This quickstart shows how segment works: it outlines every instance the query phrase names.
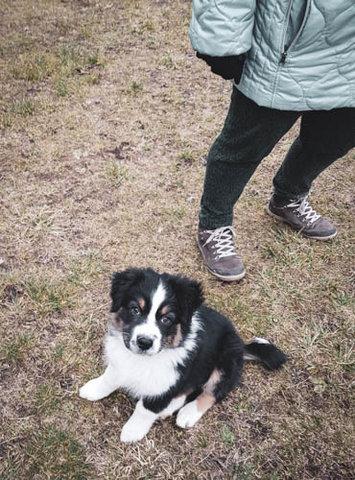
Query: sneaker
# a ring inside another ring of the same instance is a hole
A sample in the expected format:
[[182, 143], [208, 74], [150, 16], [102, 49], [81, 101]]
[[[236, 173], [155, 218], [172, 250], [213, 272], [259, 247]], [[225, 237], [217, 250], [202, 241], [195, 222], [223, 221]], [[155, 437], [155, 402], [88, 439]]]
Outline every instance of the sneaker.
[[211, 230], [199, 230], [198, 235], [198, 245], [203, 257], [206, 266], [211, 273], [218, 278], [224, 281], [232, 281], [241, 280], [245, 275], [245, 271], [241, 257], [236, 252], [234, 240], [235, 232], [232, 226], [226, 226]]
[[266, 210], [268, 214], [277, 219], [282, 221], [287, 224], [307, 238], [319, 240], [328, 240], [333, 238], [337, 235], [337, 231], [334, 225], [327, 219], [318, 214], [308, 203], [307, 197], [294, 201], [282, 206], [278, 206], [272, 197]]

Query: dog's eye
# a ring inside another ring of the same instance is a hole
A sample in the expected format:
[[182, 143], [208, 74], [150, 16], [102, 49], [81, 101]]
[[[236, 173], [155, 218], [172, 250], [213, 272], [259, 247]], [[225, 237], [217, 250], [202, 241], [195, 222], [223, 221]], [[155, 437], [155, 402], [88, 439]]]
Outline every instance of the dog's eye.
[[130, 309], [129, 308], [131, 314], [137, 316], [141, 314], [141, 311], [139, 307], [137, 306], [131, 306]]
[[162, 316], [160, 320], [161, 324], [165, 326], [169, 326], [173, 323], [173, 319], [172, 318], [167, 316]]

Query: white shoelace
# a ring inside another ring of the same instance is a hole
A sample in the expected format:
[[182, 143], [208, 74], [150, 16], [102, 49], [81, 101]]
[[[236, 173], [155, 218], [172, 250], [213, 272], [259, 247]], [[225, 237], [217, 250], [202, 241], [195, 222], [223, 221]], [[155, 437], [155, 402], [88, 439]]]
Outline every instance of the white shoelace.
[[236, 255], [234, 242], [235, 232], [232, 226], [225, 226], [213, 230], [205, 243], [205, 245], [213, 241], [215, 244], [212, 248], [216, 250], [215, 258], [221, 258]]
[[296, 213], [300, 216], [304, 217], [304, 219], [308, 222], [308, 226], [312, 224], [322, 216], [318, 214], [317, 214], [315, 210], [310, 206], [308, 202], [307, 197], [304, 198], [286, 205], [286, 207], [292, 208], [294, 209], [294, 213]]

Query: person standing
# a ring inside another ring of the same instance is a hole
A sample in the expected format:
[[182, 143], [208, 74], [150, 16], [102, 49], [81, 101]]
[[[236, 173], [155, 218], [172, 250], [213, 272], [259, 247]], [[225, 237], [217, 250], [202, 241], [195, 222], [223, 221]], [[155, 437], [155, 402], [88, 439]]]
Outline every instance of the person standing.
[[223, 281], [241, 280], [245, 274], [243, 262], [236, 249], [235, 232], [232, 226], [233, 208], [258, 165], [270, 152], [283, 135], [301, 118], [299, 135], [294, 141], [273, 180], [273, 193], [266, 210], [273, 217], [285, 223], [309, 239], [328, 240], [336, 237], [337, 231], [333, 223], [316, 212], [309, 203], [308, 196], [313, 181], [321, 172], [355, 146], [355, 1], [350, 0], [194, 0], [189, 33], [192, 45], [198, 57], [206, 62], [214, 73], [234, 82], [230, 106], [222, 131], [210, 149], [199, 216], [198, 244], [205, 263], [210, 272]]

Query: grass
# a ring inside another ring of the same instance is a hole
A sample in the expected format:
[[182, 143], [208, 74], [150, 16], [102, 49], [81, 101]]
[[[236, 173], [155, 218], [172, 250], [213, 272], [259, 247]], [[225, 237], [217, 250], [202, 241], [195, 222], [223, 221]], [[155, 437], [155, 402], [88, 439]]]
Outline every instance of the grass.
[[165, 53], [162, 58], [162, 60], [161, 62], [164, 67], [171, 69], [175, 68], [174, 62], [173, 59], [169, 53]]
[[[242, 465], [238, 465], [235, 467], [234, 474], [234, 479], [237, 480], [251, 480], [254, 478], [253, 474], [254, 476], [255, 467], [252, 465], [247, 463], [247, 464]], [[277, 474], [269, 477], [269, 480], [278, 480], [278, 478]]]
[[34, 104], [31, 100], [24, 99], [16, 102], [11, 106], [11, 112], [18, 115], [23, 116], [23, 117], [30, 116], [34, 113], [35, 109], [35, 105]]
[[129, 179], [129, 171], [127, 166], [126, 165], [122, 165], [117, 162], [110, 162], [106, 167], [106, 174], [108, 178], [112, 182], [114, 186], [118, 187], [124, 182]]
[[26, 440], [22, 454], [23, 464], [18, 465], [18, 459], [14, 458], [10, 468], [2, 478], [7, 480], [18, 478], [45, 478], [79, 480], [85, 480], [89, 478], [90, 472], [90, 468], [85, 459], [84, 448], [71, 433], [57, 428], [53, 426], [45, 426], [44, 428]]
[[140, 83], [136, 81], [132, 81], [129, 86], [129, 87], [128, 91], [134, 95], [135, 96], [139, 94], [139, 93], [143, 91], [143, 85]]
[[58, 390], [55, 385], [51, 384], [43, 384], [38, 386], [35, 394], [35, 404], [38, 412], [44, 413], [48, 416], [55, 410], [58, 408], [60, 401], [60, 395], [58, 395]]
[[194, 154], [189, 150], [184, 150], [179, 156], [179, 163], [187, 165], [191, 165], [194, 161]]
[[14, 338], [5, 342], [2, 346], [0, 351], [3, 362], [8, 362], [12, 364], [21, 362], [25, 359], [26, 355], [31, 348], [33, 344], [33, 339], [30, 335], [24, 334], [19, 334]]
[[[340, 235], [330, 243], [309, 242], [263, 214], [270, 193], [272, 176], [297, 133], [297, 125], [286, 135], [258, 170], [235, 208], [236, 238], [248, 272], [241, 284], [220, 284], [204, 269], [194, 242], [204, 172], [203, 158], [222, 125], [228, 106], [231, 85], [212, 75], [207, 67], [193, 56], [187, 36], [191, 2], [130, 1], [74, 2], [19, 0], [2, 3], [0, 87], [1, 144], [0, 287], [0, 398], [2, 419], [0, 427], [0, 480], [57, 479], [124, 479], [347, 480], [354, 477], [351, 379], [354, 369], [353, 222], [352, 214], [353, 152], [327, 170], [315, 183], [312, 204], [336, 222]], [[260, 335], [272, 339], [291, 357], [285, 369], [272, 375], [253, 364], [246, 365], [242, 388], [232, 394], [228, 400], [210, 410], [195, 429], [187, 432], [177, 429], [171, 419], [157, 424], [144, 441], [131, 447], [119, 443], [119, 431], [134, 409], [131, 400], [121, 391], [94, 405], [78, 398], [77, 389], [86, 381], [102, 371], [102, 342], [109, 310], [110, 274], [130, 265], [154, 267], [159, 270], [190, 275], [203, 283], [207, 302], [232, 318], [244, 338]]]
[[235, 437], [234, 433], [228, 426], [224, 426], [222, 429], [221, 434], [222, 440], [226, 445], [233, 446], [235, 442]]
[[14, 79], [19, 80], [25, 80], [32, 83], [40, 82], [49, 77], [70, 77], [76, 73], [80, 73], [83, 69], [98, 66], [104, 62], [100, 60], [99, 52], [95, 51], [87, 51], [72, 45], [63, 45], [58, 49], [50, 53], [38, 53], [34, 51], [28, 52], [20, 56], [10, 70]]
[[67, 81], [62, 78], [59, 78], [55, 85], [56, 92], [58, 96], [63, 97], [67, 96], [69, 93], [68, 85]]
[[45, 278], [42, 279], [38, 278], [30, 278], [24, 283], [25, 291], [29, 299], [32, 306], [36, 312], [37, 315], [42, 316], [60, 312], [71, 306], [70, 292], [70, 288], [68, 284], [61, 282], [54, 282]]
[[11, 70], [14, 79], [25, 80], [31, 82], [35, 82], [43, 80], [52, 74], [55, 69], [55, 57], [49, 55], [43, 54], [38, 55], [34, 56], [33, 54], [25, 54], [18, 60]]

